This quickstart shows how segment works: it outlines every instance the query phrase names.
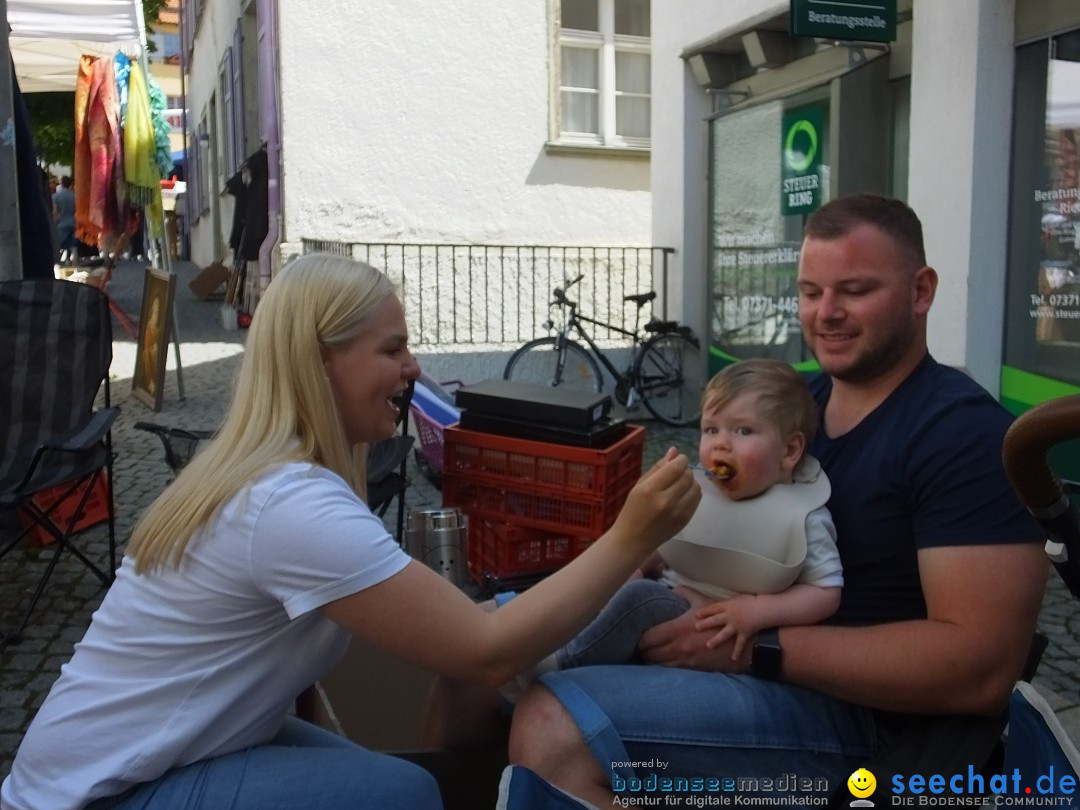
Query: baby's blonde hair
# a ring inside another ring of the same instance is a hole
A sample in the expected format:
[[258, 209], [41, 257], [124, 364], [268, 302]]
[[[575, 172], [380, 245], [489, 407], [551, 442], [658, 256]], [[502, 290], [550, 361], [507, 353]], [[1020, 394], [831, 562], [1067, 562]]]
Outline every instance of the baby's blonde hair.
[[310, 254], [292, 261], [272, 282], [254, 314], [230, 409], [218, 433], [147, 510], [135, 529], [127, 550], [140, 573], [179, 565], [188, 543], [198, 530], [210, 524], [230, 498], [273, 467], [296, 461], [306, 461], [326, 468], [344, 478], [361, 498], [366, 496], [366, 445], [349, 446], [323, 366], [322, 350], [348, 346], [367, 320], [395, 290], [386, 275], [367, 264], [326, 254]]
[[797, 432], [802, 433], [808, 445], [814, 434], [817, 424], [817, 406], [802, 376], [789, 363], [767, 358], [751, 358], [729, 365], [713, 376], [703, 392], [702, 413], [707, 416], [721, 411], [737, 398], [745, 394], [756, 395], [762, 416], [786, 438]]

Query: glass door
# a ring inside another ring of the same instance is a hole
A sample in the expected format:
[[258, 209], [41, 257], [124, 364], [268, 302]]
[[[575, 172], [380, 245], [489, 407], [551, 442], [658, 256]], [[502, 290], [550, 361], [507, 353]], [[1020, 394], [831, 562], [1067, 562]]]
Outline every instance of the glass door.
[[710, 216], [709, 220], [710, 374], [735, 360], [763, 356], [785, 360], [797, 366], [811, 360], [800, 333], [796, 279], [802, 228], [806, 215], [828, 199], [830, 178], [828, 90], [824, 88], [812, 93], [768, 102], [710, 120]]

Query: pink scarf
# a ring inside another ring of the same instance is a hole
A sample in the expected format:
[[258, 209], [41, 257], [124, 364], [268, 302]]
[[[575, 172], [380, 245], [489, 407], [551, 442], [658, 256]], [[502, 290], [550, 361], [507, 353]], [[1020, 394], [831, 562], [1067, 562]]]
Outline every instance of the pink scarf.
[[126, 219], [121, 212], [126, 212], [126, 190], [122, 169], [119, 118], [119, 108], [112, 59], [102, 59], [94, 61], [88, 105], [87, 123], [89, 132], [90, 177], [89, 222], [106, 236], [116, 234], [124, 228]]

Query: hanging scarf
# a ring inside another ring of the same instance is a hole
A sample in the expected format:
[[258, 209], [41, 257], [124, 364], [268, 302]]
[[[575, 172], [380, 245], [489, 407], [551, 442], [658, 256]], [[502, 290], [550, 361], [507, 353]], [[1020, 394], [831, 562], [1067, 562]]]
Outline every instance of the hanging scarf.
[[131, 63], [127, 121], [124, 131], [124, 173], [131, 201], [134, 206], [144, 208], [154, 236], [160, 238], [162, 218], [161, 178], [155, 160], [155, 138], [148, 93], [140, 63]]
[[167, 108], [167, 99], [160, 86], [152, 75], [147, 75], [147, 83], [151, 113], [153, 124], [156, 150], [155, 159], [161, 177], [166, 178], [171, 174], [174, 166], [170, 137], [172, 128], [165, 116], [165, 112]]
[[129, 88], [130, 60], [122, 51], [117, 51], [113, 59], [119, 109], [119, 119], [121, 127], [125, 125], [126, 120]]
[[89, 245], [96, 245], [98, 241], [99, 229], [91, 223], [89, 214], [90, 210], [91, 169], [89, 133], [87, 119], [93, 64], [97, 59], [88, 55], [82, 55], [79, 64], [75, 94], [75, 150], [73, 170], [76, 207], [76, 238]]
[[112, 59], [99, 59], [94, 62], [89, 98], [87, 124], [89, 131], [90, 155], [90, 222], [104, 235], [116, 235], [123, 227], [122, 211], [126, 211], [126, 196], [122, 171], [118, 164], [120, 157], [120, 137], [115, 79]]

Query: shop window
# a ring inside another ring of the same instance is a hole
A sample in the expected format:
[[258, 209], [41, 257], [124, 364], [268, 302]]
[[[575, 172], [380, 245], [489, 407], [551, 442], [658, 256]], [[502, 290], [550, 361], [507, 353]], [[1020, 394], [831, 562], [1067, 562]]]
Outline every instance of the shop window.
[[1013, 141], [1006, 335], [1004, 357], [1003, 398], [1015, 411], [1045, 399], [1056, 384], [1080, 385], [1080, 137], [1080, 30], [1026, 45], [1017, 50]]
[[559, 9], [560, 20], [557, 67], [558, 103], [553, 112], [558, 144], [648, 149], [649, 144], [651, 111], [650, 0], [560, 0]]
[[798, 313], [797, 267], [804, 216], [828, 200], [831, 172], [828, 91], [823, 88], [786, 99], [768, 102], [714, 118], [710, 123], [710, 363], [712, 372], [734, 360], [760, 356], [774, 357], [796, 364], [811, 360], [801, 335]]

